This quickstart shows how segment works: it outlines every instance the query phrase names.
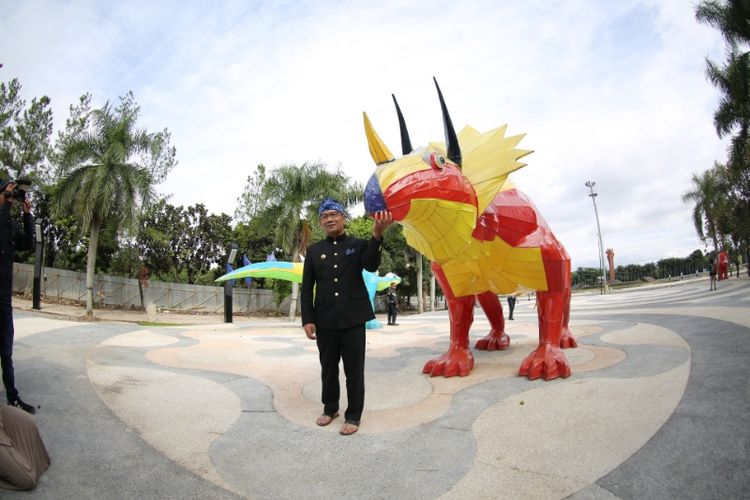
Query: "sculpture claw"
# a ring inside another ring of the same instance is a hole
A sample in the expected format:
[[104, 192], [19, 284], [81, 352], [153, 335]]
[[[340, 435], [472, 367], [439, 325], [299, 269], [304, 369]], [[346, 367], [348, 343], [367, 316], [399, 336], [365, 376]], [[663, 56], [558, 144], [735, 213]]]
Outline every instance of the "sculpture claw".
[[475, 347], [478, 350], [494, 351], [499, 350], [504, 350], [508, 348], [510, 344], [510, 337], [503, 331], [498, 332], [493, 329], [488, 335], [476, 342]]
[[524, 359], [519, 369], [519, 376], [526, 376], [531, 380], [542, 378], [545, 380], [551, 380], [560, 377], [565, 378], [569, 377], [571, 372], [569, 364], [564, 354], [559, 347], [548, 344], [542, 344]]
[[428, 361], [423, 368], [423, 373], [427, 373], [433, 376], [441, 376], [450, 377], [458, 375], [463, 377], [469, 375], [474, 365], [474, 360], [473, 355], [469, 349], [458, 348], [450, 350], [438, 358]]
[[564, 349], [577, 347], [577, 342], [574, 337], [572, 333], [568, 327], [563, 327], [561, 332], [560, 339], [560, 347]]

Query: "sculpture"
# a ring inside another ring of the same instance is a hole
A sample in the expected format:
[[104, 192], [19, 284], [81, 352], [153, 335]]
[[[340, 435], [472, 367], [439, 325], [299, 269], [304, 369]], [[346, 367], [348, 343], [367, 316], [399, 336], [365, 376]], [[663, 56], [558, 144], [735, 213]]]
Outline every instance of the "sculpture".
[[723, 280], [728, 279], [728, 275], [729, 255], [726, 250], [722, 250], [718, 255], [718, 280]]
[[431, 143], [425, 148], [413, 149], [399, 105], [393, 95], [401, 131], [403, 157], [395, 158], [374, 130], [366, 114], [364, 120], [369, 149], [377, 167], [365, 190], [365, 207], [368, 213], [388, 209], [402, 226], [407, 243], [432, 261], [432, 269], [447, 299], [450, 319], [450, 347], [444, 355], [426, 362], [422, 372], [437, 376], [467, 376], [473, 368], [474, 358], [469, 346], [469, 330], [473, 321], [473, 308], [477, 298], [491, 324], [491, 332], [475, 344], [479, 350], [500, 350], [509, 348], [510, 339], [504, 330], [502, 309], [497, 294], [507, 294], [522, 290], [536, 290], [538, 303], [539, 345], [521, 364], [518, 375], [547, 380], [570, 376], [570, 365], [561, 349], [578, 345], [568, 327], [571, 286], [570, 259], [562, 245], [558, 242], [530, 199], [513, 185], [507, 175], [524, 166], [518, 160], [532, 151], [514, 149], [524, 135], [505, 137], [506, 125], [482, 134], [468, 126], [456, 135], [440, 89], [435, 80], [443, 117], [445, 144]]
[[[303, 262], [290, 262], [278, 261], [273, 260], [251, 264], [229, 272], [214, 281], [218, 282], [231, 281], [242, 278], [266, 278], [302, 282]], [[395, 274], [390, 272], [383, 276], [363, 270], [363, 277], [373, 310], [375, 310], [375, 294], [389, 287], [391, 283], [401, 283], [401, 278]], [[366, 322], [366, 329], [378, 329], [383, 327], [382, 323], [376, 319]]]
[[615, 254], [612, 248], [608, 248], [606, 252], [608, 262], [609, 270], [609, 282], [613, 282], [616, 280], [614, 262], [614, 256]]

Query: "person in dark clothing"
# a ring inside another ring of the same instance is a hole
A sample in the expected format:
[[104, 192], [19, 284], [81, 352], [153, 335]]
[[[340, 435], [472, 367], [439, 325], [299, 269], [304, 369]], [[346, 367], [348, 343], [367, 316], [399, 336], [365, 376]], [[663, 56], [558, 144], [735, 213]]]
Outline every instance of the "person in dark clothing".
[[345, 421], [340, 430], [340, 434], [349, 435], [357, 432], [364, 404], [365, 323], [375, 317], [362, 275], [363, 268], [374, 273], [380, 264], [383, 231], [394, 222], [389, 211], [374, 214], [375, 222], [371, 239], [367, 241], [349, 236], [344, 231], [345, 213], [341, 204], [329, 199], [321, 203], [319, 210], [320, 224], [328, 237], [308, 247], [304, 262], [301, 296], [302, 323], [306, 336], [317, 343], [321, 368], [323, 414], [315, 422], [322, 427], [328, 425], [338, 416], [340, 391], [339, 380], [339, 360], [343, 360], [346, 383], [348, 406], [345, 412]]
[[513, 315], [514, 310], [516, 302], [516, 297], [513, 295], [509, 295], [507, 298], [508, 303], [509, 315], [509, 320], [514, 320]]
[[717, 289], [716, 286], [718, 270], [718, 264], [711, 258], [709, 265], [710, 289], [708, 290], [713, 291]]
[[2, 367], [2, 377], [8, 404], [20, 408], [29, 413], [35, 413], [35, 408], [21, 400], [15, 386], [14, 371], [12, 360], [12, 352], [14, 336], [14, 329], [11, 299], [12, 294], [13, 264], [16, 250], [30, 250], [34, 245], [33, 221], [31, 214], [31, 202], [27, 197], [22, 201], [23, 223], [23, 229], [11, 217], [11, 209], [15, 202], [13, 194], [16, 184], [10, 180], [0, 182], [0, 363]]
[[397, 304], [396, 283], [391, 283], [391, 284], [387, 292], [386, 298], [388, 313], [388, 325], [398, 326], [398, 323], [396, 323], [397, 313]]

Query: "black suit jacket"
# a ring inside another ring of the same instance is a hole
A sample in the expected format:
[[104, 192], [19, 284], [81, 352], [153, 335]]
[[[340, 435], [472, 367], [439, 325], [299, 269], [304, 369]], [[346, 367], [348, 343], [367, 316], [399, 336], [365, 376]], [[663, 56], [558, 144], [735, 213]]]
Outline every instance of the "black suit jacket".
[[10, 305], [12, 294], [13, 264], [16, 250], [31, 250], [34, 246], [34, 235], [33, 220], [31, 214], [23, 213], [23, 230], [11, 217], [11, 209], [9, 203], [5, 203], [0, 206], [0, 303]]
[[381, 253], [381, 241], [373, 237], [368, 241], [352, 237], [345, 234], [335, 238], [328, 237], [308, 247], [304, 263], [301, 293], [302, 324], [314, 323], [318, 329], [343, 329], [366, 323], [375, 317], [362, 274], [363, 268], [373, 273], [379, 268]]

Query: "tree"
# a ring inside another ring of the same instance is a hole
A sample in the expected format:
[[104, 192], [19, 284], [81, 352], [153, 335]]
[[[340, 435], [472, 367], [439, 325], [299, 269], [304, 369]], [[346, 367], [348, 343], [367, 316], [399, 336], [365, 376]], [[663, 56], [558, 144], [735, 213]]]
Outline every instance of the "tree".
[[201, 204], [185, 208], [172, 206], [165, 198], [152, 205], [145, 215], [142, 227], [138, 234], [137, 245], [146, 265], [154, 278], [166, 281], [185, 282], [192, 284], [213, 284], [215, 271], [223, 273], [224, 256], [232, 234], [230, 225], [231, 219], [227, 214], [209, 214], [205, 206]]
[[742, 43], [750, 43], [750, 23], [747, 22], [750, 17], [750, 3], [745, 0], [706, 0], [699, 3], [696, 7], [696, 19], [700, 22], [710, 25], [718, 29], [732, 48]]
[[[727, 55], [725, 63], [721, 66], [706, 59], [706, 73], [709, 80], [721, 93], [719, 105], [714, 115], [714, 124], [720, 138], [735, 133], [731, 140], [726, 168], [722, 170], [720, 179], [725, 188], [727, 203], [721, 222], [735, 247], [735, 255], [744, 245], [746, 257], [750, 261], [750, 53], [746, 50], [750, 44], [750, 3], [746, 0], [712, 0], [700, 2], [696, 7], [696, 17], [698, 21], [713, 26], [721, 32], [727, 44]], [[747, 272], [750, 276], [750, 265]]]
[[0, 167], [3, 171], [0, 175], [17, 179], [23, 177], [29, 177], [36, 183], [47, 180], [47, 169], [40, 168], [50, 149], [50, 139], [52, 132], [52, 112], [50, 108], [50, 100], [46, 95], [39, 98], [33, 98], [30, 105], [26, 108], [26, 101], [20, 97], [21, 86], [17, 79], [12, 79], [8, 85], [0, 81]]
[[[130, 93], [120, 99], [120, 105], [114, 110], [108, 101], [101, 109], [93, 110], [87, 117], [85, 126], [60, 143], [57, 157], [61, 177], [54, 194], [54, 209], [57, 215], [71, 214], [75, 216], [81, 228], [89, 237], [87, 256], [86, 279], [87, 296], [86, 300], [87, 314], [93, 315], [93, 286], [100, 232], [105, 225], [119, 230], [134, 227], [138, 221], [142, 208], [148, 205], [154, 196], [152, 187], [156, 172], [168, 172], [174, 164], [174, 158], [160, 154], [168, 145], [156, 136], [136, 127], [139, 110]], [[155, 149], [154, 141], [161, 142]]]
[[[301, 166], [287, 165], [274, 170], [266, 181], [261, 195], [263, 199], [268, 200], [268, 206], [257, 215], [261, 220], [261, 227], [274, 230], [274, 243], [289, 254], [293, 262], [300, 262], [299, 255], [307, 246], [312, 225], [318, 225], [317, 209], [321, 201], [328, 197], [336, 199], [347, 208], [362, 200], [363, 189], [360, 185], [353, 183], [340, 171], [330, 172], [321, 164], [310, 164], [306, 163]], [[293, 321], [297, 305], [298, 284], [293, 282], [289, 318]]]
[[720, 189], [716, 172], [721, 166], [717, 163], [714, 169], [706, 171], [701, 175], [693, 174], [692, 179], [693, 189], [683, 194], [682, 199], [685, 203], [694, 203], [693, 214], [693, 219], [696, 231], [702, 241], [710, 238], [714, 245], [714, 249], [719, 249], [720, 236], [718, 232], [718, 220], [720, 212], [725, 209], [725, 203], [724, 196]]
[[266, 202], [262, 195], [266, 180], [266, 169], [263, 164], [259, 164], [253, 174], [247, 177], [246, 185], [241, 196], [237, 200], [237, 207], [234, 214], [235, 220], [242, 222], [246, 222], [254, 219], [263, 208], [265, 208]]
[[718, 135], [721, 139], [736, 129], [737, 133], [733, 139], [730, 151], [730, 159], [739, 157], [748, 141], [748, 135], [750, 131], [750, 52], [739, 53], [734, 49], [728, 54], [725, 66], [720, 66], [707, 59], [706, 77], [721, 93], [719, 105], [714, 114], [714, 124]]
[[231, 217], [225, 214], [209, 214], [204, 205], [199, 204], [188, 207], [185, 212], [188, 230], [184, 237], [180, 259], [184, 266], [188, 279], [188, 283], [203, 284], [212, 284], [217, 276], [207, 274], [212, 269], [218, 271], [219, 275], [224, 274], [224, 265], [227, 250], [231, 237]]

